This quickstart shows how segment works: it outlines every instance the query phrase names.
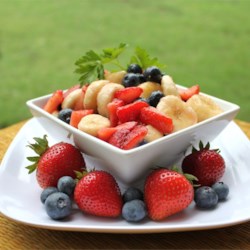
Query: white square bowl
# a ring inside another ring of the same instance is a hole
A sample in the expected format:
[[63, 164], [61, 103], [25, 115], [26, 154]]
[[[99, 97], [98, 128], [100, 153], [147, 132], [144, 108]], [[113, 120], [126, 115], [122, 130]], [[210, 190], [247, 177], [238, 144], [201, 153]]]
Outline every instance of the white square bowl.
[[[204, 143], [213, 140], [229, 123], [237, 114], [240, 109], [238, 105], [207, 95], [211, 98], [222, 108], [223, 112], [218, 115], [201, 122], [182, 130], [173, 133], [154, 141], [139, 147], [129, 150], [123, 150], [118, 148], [79, 130], [62, 121], [56, 117], [43, 110], [43, 107], [51, 95], [47, 95], [27, 101], [27, 105], [31, 111], [32, 115], [38, 119], [43, 127], [52, 134], [59, 133], [65, 133], [65, 139], [69, 134], [73, 136], [74, 143], [84, 154], [95, 168], [100, 168], [109, 172], [114, 175], [118, 182], [125, 187], [139, 184], [154, 166], [170, 166], [183, 157], [183, 154], [190, 145], [202, 140]], [[186, 88], [178, 85], [178, 88]], [[203, 92], [199, 94], [205, 95]]]

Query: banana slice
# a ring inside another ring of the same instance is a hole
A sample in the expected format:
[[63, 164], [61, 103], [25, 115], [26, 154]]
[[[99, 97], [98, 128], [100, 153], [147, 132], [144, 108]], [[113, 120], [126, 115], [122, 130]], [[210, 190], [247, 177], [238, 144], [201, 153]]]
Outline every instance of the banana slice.
[[151, 125], [147, 125], [146, 127], [148, 131], [144, 139], [148, 142], [151, 142], [160, 138], [164, 136], [162, 133], [152, 126]]
[[162, 91], [162, 88], [160, 84], [153, 82], [149, 82], [149, 81], [138, 85], [138, 87], [142, 88], [143, 90], [142, 94], [141, 95], [142, 98], [148, 98], [151, 94], [153, 91], [157, 91], [158, 90]]
[[81, 87], [80, 89], [77, 89], [73, 91], [69, 94], [67, 96], [63, 101], [61, 107], [62, 105], [62, 109], [64, 109], [68, 108], [73, 109], [75, 104], [76, 104], [77, 100], [81, 97], [82, 91]]
[[116, 83], [107, 83], [99, 92], [97, 96], [97, 109], [99, 114], [106, 117], [109, 117], [109, 113], [107, 107], [108, 103], [109, 103], [114, 99], [114, 95], [116, 91], [124, 88], [124, 86], [120, 84]]
[[116, 72], [107, 72], [107, 74], [105, 74], [105, 79], [111, 82], [115, 83], [122, 84], [122, 83], [124, 76], [128, 73], [125, 71], [120, 71]]
[[78, 129], [80, 130], [96, 137], [99, 130], [99, 129], [109, 127], [111, 126], [109, 119], [98, 114], [90, 114], [88, 115], [83, 117], [81, 120], [78, 125]]
[[102, 88], [105, 85], [110, 82], [107, 80], [97, 80], [99, 81], [95, 81], [90, 84], [87, 89], [85, 95], [83, 102], [84, 108], [87, 109], [93, 109], [95, 113], [97, 110], [97, 96], [99, 92]]
[[164, 75], [162, 78], [161, 82], [162, 90], [165, 96], [170, 95], [174, 95], [178, 97], [180, 97], [177, 87], [174, 82], [172, 78], [168, 75]]
[[223, 112], [223, 111], [210, 97], [198, 94], [196, 94], [189, 98], [187, 102], [188, 105], [193, 108], [193, 109], [197, 114], [198, 118], [198, 122], [202, 121], [219, 114]]
[[197, 115], [195, 111], [178, 97], [173, 95], [169, 95], [160, 99], [160, 101], [157, 106], [156, 108], [161, 112], [166, 115], [172, 118], [174, 127], [173, 132], [175, 132], [195, 124], [197, 123]]

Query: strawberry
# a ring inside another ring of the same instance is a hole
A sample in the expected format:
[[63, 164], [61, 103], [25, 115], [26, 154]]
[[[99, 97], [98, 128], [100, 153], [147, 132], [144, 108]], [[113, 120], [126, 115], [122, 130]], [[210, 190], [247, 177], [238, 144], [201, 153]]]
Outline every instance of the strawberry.
[[28, 157], [26, 158], [34, 164], [26, 167], [29, 171], [31, 173], [36, 170], [36, 177], [39, 184], [41, 188], [45, 188], [51, 186], [57, 186], [57, 182], [60, 177], [65, 176], [70, 176], [74, 179], [76, 176], [75, 171], [80, 171], [85, 168], [85, 162], [83, 157], [80, 151], [75, 147], [71, 144], [63, 142], [58, 143], [50, 147], [48, 145], [48, 140], [45, 134], [43, 138], [39, 138], [35, 137], [34, 139], [36, 143], [27, 145], [39, 156]]
[[173, 130], [173, 125], [172, 118], [168, 117], [161, 113], [155, 108], [151, 106], [150, 107], [146, 107], [141, 109], [140, 117], [140, 121], [145, 124], [151, 125], [164, 134], [168, 134], [172, 132]]
[[135, 101], [135, 102], [128, 104], [124, 106], [120, 107], [117, 108], [117, 116], [120, 122], [122, 123], [130, 121], [137, 121], [139, 120], [140, 112], [143, 107], [148, 107], [149, 105], [149, 104], [143, 101]]
[[137, 122], [133, 121], [129, 122], [127, 122], [119, 125], [115, 127], [101, 128], [98, 132], [98, 133], [97, 137], [102, 140], [107, 141], [111, 138], [111, 137], [117, 130], [124, 129], [132, 130], [137, 124]]
[[118, 217], [121, 213], [123, 203], [121, 193], [118, 185], [116, 181], [112, 175], [104, 171], [93, 170], [93, 171], [87, 173], [83, 173], [83, 177], [77, 182], [74, 192], [74, 199], [80, 210], [88, 214], [97, 216], [112, 217]]
[[93, 109], [87, 109], [85, 110], [78, 110], [72, 111], [70, 119], [70, 125], [76, 128], [78, 128], [78, 125], [80, 121], [83, 117], [87, 115], [95, 113]]
[[194, 190], [192, 184], [188, 181], [184, 175], [175, 171], [167, 169], [158, 169], [151, 172], [146, 179], [144, 189], [144, 197], [148, 212], [149, 217], [153, 220], [163, 220], [169, 216], [179, 212], [183, 210], [188, 207], [193, 200], [194, 196]]
[[218, 150], [214, 150], [210, 149], [210, 145], [208, 142], [206, 146], [204, 146], [202, 142], [200, 142], [199, 149], [200, 150], [198, 150], [193, 147], [192, 153], [188, 155], [183, 159], [182, 166], [183, 171], [184, 171], [197, 177], [198, 181], [198, 183], [202, 186], [210, 186], [219, 181], [224, 174], [225, 170], [225, 162], [222, 156], [220, 155]]
[[63, 102], [64, 97], [63, 96], [63, 91], [61, 90], [57, 90], [57, 92], [56, 90], [48, 100], [44, 107], [42, 108], [49, 113], [53, 113], [53, 112], [58, 110], [59, 105]]
[[139, 98], [143, 91], [142, 88], [138, 87], [129, 87], [116, 91], [114, 97], [124, 101], [127, 104], [132, 102], [138, 98]]
[[186, 101], [194, 95], [197, 94], [199, 94], [200, 90], [200, 89], [199, 85], [195, 85], [191, 87], [184, 90], [179, 90], [179, 92], [180, 96], [183, 101]]
[[118, 107], [124, 106], [124, 101], [119, 99], [114, 98], [112, 102], [110, 102], [107, 106], [109, 113], [109, 117], [111, 125], [111, 127], [115, 127], [118, 123], [119, 121], [117, 115], [117, 111]]
[[115, 132], [113, 134], [108, 141], [111, 145], [115, 146], [122, 149], [127, 150], [131, 149], [135, 147], [143, 140], [147, 133], [147, 129], [145, 126], [141, 125], [137, 125], [131, 128], [126, 127], [122, 127]]

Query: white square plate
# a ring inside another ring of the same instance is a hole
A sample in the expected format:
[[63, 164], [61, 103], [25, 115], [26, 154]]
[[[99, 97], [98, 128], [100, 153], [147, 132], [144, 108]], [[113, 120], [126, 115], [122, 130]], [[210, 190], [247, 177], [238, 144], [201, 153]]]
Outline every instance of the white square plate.
[[[41, 124], [36, 118], [33, 118], [25, 124], [13, 141], [6, 154], [2, 162], [0, 169], [0, 210], [3, 215], [15, 221], [37, 227], [58, 230], [115, 233], [143, 233], [166, 232], [197, 230], [216, 228], [229, 226], [245, 222], [250, 220], [250, 169], [249, 165], [250, 161], [250, 144], [248, 139], [234, 122], [231, 122], [215, 140], [211, 143], [213, 147], [219, 147], [226, 162], [227, 169], [223, 179], [230, 187], [230, 194], [227, 201], [219, 203], [216, 209], [209, 211], [201, 211], [197, 209], [193, 203], [185, 210], [160, 222], [154, 222], [147, 219], [140, 223], [136, 224], [129, 223], [122, 219], [114, 219], [102, 218], [85, 215], [75, 208], [73, 214], [67, 220], [59, 221], [54, 221], [48, 217], [40, 200], [41, 189], [38, 185], [35, 179], [35, 174], [28, 175], [26, 167], [28, 164], [26, 157], [31, 154], [30, 148], [26, 147], [28, 141], [32, 141], [32, 138], [48, 134], [50, 144], [66, 139], [65, 130], [52, 131], [53, 133], [46, 131]], [[87, 165], [91, 164], [91, 160], [87, 160]], [[68, 141], [72, 142], [69, 138]]]

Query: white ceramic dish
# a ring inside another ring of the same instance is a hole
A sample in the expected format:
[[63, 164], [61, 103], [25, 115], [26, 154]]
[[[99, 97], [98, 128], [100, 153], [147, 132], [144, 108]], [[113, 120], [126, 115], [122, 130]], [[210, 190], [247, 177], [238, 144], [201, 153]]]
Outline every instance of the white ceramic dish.
[[[64, 130], [71, 134], [72, 134], [75, 145], [88, 155], [95, 158], [95, 162], [94, 165], [100, 165], [111, 173], [125, 185], [132, 185], [145, 176], [150, 169], [155, 166], [165, 166], [172, 165], [183, 153], [190, 144], [200, 140], [204, 141], [209, 141], [216, 137], [228, 124], [236, 115], [239, 110], [239, 106], [229, 102], [210, 96], [224, 111], [224, 112], [212, 118], [206, 120], [195, 125], [174, 133], [142, 146], [129, 150], [122, 150], [77, 129], [69, 125], [43, 110], [42, 108], [45, 104], [50, 96], [50, 95], [29, 100], [27, 104], [33, 116], [38, 117], [45, 129], [50, 132], [57, 132]], [[45, 118], [48, 122], [42, 122]], [[179, 85], [178, 85], [179, 88], [185, 88]]]
[[[7, 151], [0, 167], [0, 210], [3, 215], [15, 221], [37, 227], [58, 230], [115, 233], [143, 233], [166, 232], [197, 230], [225, 227], [245, 222], [250, 220], [250, 170], [249, 166], [250, 158], [250, 142], [237, 125], [232, 121], [226, 128], [212, 143], [212, 147], [219, 147], [226, 162], [227, 169], [223, 179], [230, 187], [229, 199], [225, 202], [219, 203], [217, 208], [211, 211], [201, 211], [195, 208], [193, 203], [185, 210], [161, 222], [155, 222], [147, 220], [137, 224], [132, 224], [120, 219], [111, 219], [88, 216], [75, 209], [73, 214], [69, 219], [62, 221], [54, 221], [48, 217], [40, 200], [41, 189], [38, 185], [35, 179], [35, 174], [29, 175], [25, 166], [29, 163], [25, 158], [33, 152], [26, 145], [36, 136], [41, 136], [47, 133], [49, 140], [52, 144], [65, 139], [65, 134], [61, 134], [59, 130], [53, 131], [54, 130], [46, 131], [41, 124], [35, 117], [26, 123], [15, 138]], [[87, 159], [87, 166], [91, 165], [91, 159]], [[69, 138], [67, 141], [73, 142]]]

